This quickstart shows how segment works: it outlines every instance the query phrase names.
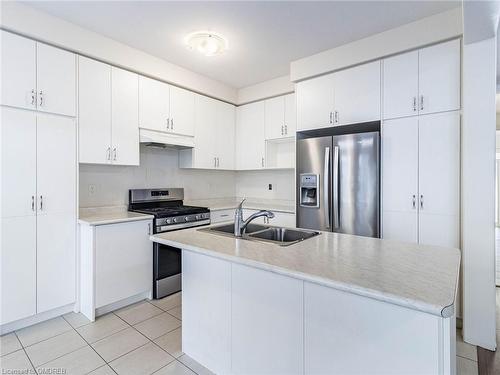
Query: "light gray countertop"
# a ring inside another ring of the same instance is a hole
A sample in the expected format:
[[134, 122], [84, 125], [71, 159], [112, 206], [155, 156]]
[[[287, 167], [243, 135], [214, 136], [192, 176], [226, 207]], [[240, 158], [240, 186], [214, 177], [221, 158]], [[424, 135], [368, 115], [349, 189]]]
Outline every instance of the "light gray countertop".
[[152, 220], [154, 216], [145, 214], [132, 212], [127, 211], [126, 207], [115, 206], [113, 207], [83, 208], [80, 208], [80, 212], [78, 222], [85, 225], [103, 225], [134, 221], [147, 220]]
[[453, 315], [460, 263], [460, 253], [458, 249], [412, 244], [395, 241], [324, 232], [317, 236], [290, 246], [282, 247], [271, 243], [252, 241], [208, 233], [194, 228], [180, 231], [159, 234], [151, 236], [151, 240], [164, 244], [281, 274], [345, 291], [439, 316], [448, 317]]
[[[293, 202], [284, 200], [259, 199], [249, 198], [243, 203], [243, 208], [248, 209], [260, 210], [263, 209], [274, 211], [289, 213], [295, 213], [295, 206]], [[211, 211], [230, 209], [235, 209], [241, 201], [242, 199], [234, 197], [230, 198], [223, 198], [201, 199], [188, 199], [184, 201], [185, 205], [208, 207]]]

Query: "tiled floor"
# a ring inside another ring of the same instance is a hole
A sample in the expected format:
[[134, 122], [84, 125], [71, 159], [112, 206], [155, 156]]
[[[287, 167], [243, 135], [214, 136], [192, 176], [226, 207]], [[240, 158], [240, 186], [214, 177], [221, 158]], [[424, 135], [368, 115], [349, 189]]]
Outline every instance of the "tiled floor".
[[[203, 375], [212, 373], [181, 352], [181, 293], [160, 300], [144, 301], [100, 317], [93, 324], [81, 314], [72, 313], [0, 337], [1, 369], [31, 370], [34, 375], [34, 368], [40, 373], [58, 369], [66, 369], [66, 375], [80, 374], [105, 375], [111, 374], [154, 375]], [[476, 347], [463, 342], [461, 332], [457, 329], [457, 375], [478, 375], [478, 357]]]
[[181, 352], [181, 293], [155, 301], [144, 301], [100, 317], [93, 324], [81, 314], [72, 313], [0, 337], [1, 367], [3, 373], [10, 373], [4, 370], [18, 370], [18, 373], [35, 374], [35, 369], [39, 373], [60, 373], [57, 369], [65, 369], [67, 375], [82, 374], [102, 375], [115, 374], [144, 375], [148, 374], [163, 375], [178, 375], [211, 374], [211, 372]]

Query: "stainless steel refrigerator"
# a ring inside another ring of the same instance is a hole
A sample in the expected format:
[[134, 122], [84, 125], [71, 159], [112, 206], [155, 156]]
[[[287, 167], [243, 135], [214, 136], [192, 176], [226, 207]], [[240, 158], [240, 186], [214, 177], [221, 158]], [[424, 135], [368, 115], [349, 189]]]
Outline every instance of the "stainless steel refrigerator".
[[361, 133], [299, 139], [297, 141], [297, 166], [296, 171], [297, 185], [297, 227], [306, 228], [372, 237], [380, 237], [380, 135], [378, 131]]

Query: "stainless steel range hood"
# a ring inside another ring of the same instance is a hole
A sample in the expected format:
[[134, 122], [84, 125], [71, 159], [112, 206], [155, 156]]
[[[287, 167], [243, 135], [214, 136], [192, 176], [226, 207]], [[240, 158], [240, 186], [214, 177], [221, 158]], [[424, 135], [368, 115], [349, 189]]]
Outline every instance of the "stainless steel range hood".
[[146, 146], [152, 147], [163, 148], [189, 149], [194, 147], [194, 137], [174, 134], [146, 129], [140, 128], [140, 143]]

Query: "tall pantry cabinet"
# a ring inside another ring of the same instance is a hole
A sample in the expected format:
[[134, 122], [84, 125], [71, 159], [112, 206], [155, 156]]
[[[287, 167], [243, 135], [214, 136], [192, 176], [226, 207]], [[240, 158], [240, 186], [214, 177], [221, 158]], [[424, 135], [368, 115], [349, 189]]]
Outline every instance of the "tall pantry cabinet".
[[460, 112], [460, 40], [447, 42], [383, 60], [383, 112], [382, 133], [382, 237], [386, 239], [394, 239], [418, 243], [459, 248], [460, 242]]
[[[76, 198], [77, 164], [76, 154], [77, 130], [75, 118], [76, 110], [76, 56], [71, 53], [2, 31], [2, 77], [8, 77], [7, 81], [2, 83], [0, 142], [0, 174], [2, 182], [0, 196], [0, 232], [1, 248], [0, 257], [1, 277], [0, 326], [9, 323], [51, 310], [71, 305], [76, 300], [75, 289], [76, 224], [77, 202]], [[20, 65], [18, 70], [15, 65], [16, 60]], [[17, 60], [21, 56], [29, 60]]]

